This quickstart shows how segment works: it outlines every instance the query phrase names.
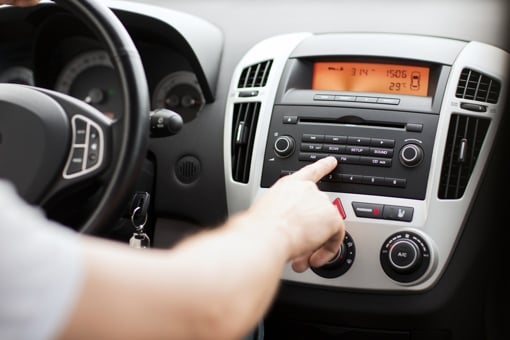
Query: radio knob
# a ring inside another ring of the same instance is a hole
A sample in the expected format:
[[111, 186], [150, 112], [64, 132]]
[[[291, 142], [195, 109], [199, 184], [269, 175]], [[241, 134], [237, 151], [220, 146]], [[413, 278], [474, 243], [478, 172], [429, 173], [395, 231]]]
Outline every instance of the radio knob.
[[295, 147], [295, 143], [294, 139], [290, 136], [280, 136], [275, 140], [274, 145], [274, 150], [277, 155], [282, 158], [285, 158], [290, 156], [294, 151]]
[[400, 151], [400, 160], [402, 164], [407, 167], [414, 167], [420, 164], [423, 159], [424, 155], [423, 149], [417, 144], [410, 143], [403, 146]]

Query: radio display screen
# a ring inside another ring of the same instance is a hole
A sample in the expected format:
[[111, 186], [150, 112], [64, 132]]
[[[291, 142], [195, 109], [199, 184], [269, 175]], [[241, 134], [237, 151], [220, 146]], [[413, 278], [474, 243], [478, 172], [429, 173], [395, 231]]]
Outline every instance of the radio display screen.
[[429, 84], [429, 75], [430, 71], [429, 67], [400, 64], [393, 64], [358, 62], [340, 62], [319, 61], [314, 62], [312, 82], [312, 90], [374, 92], [388, 94], [396, 94], [420, 96], [427, 96]]

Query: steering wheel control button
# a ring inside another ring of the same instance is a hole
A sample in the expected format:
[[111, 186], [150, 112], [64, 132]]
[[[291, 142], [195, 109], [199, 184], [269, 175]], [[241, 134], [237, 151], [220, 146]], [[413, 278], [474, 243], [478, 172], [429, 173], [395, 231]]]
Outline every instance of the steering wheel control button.
[[366, 203], [358, 202], [352, 202], [352, 206], [356, 216], [359, 217], [379, 219], [382, 218], [383, 208], [384, 206], [381, 204]]
[[342, 245], [335, 257], [328, 262], [324, 265], [316, 268], [312, 267], [311, 270], [318, 275], [325, 278], [331, 279], [336, 278], [342, 275], [348, 271], [351, 267], [354, 262], [355, 256], [356, 251], [354, 242], [352, 238], [348, 232], [346, 232]]
[[289, 157], [293, 153], [295, 148], [295, 144], [294, 139], [290, 136], [279, 136], [274, 143], [274, 150], [278, 157], [284, 158]]
[[414, 232], [404, 231], [391, 235], [384, 243], [380, 252], [380, 262], [384, 271], [389, 277], [398, 282], [405, 283], [410, 283], [419, 280], [427, 271], [431, 262], [431, 253], [429, 247], [423, 238]]
[[78, 119], [76, 119], [74, 123], [75, 123], [75, 129], [73, 130], [74, 134], [74, 144], [77, 145], [81, 145], [86, 143], [87, 131], [87, 124], [84, 120]]
[[383, 217], [384, 219], [393, 220], [403, 221], [407, 222], [411, 222], [413, 217], [414, 209], [415, 208], [400, 206], [384, 205], [383, 212]]
[[93, 120], [81, 115], [74, 115], [71, 120], [74, 139], [73, 140], [73, 146], [66, 165], [63, 175], [64, 179], [71, 179], [96, 170], [101, 164], [103, 156], [104, 142], [103, 133], [100, 127]]
[[400, 152], [400, 158], [401, 164], [407, 167], [414, 167], [419, 165], [423, 159], [424, 155], [423, 149], [417, 144], [410, 143], [403, 146]]
[[83, 170], [85, 149], [82, 147], [74, 147], [72, 150], [69, 165], [66, 173], [70, 175], [73, 174], [79, 173]]

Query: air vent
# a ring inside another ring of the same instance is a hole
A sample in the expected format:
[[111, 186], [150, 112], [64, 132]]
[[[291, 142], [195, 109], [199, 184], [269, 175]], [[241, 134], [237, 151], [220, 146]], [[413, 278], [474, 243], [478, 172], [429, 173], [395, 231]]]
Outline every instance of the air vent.
[[500, 90], [500, 81], [470, 69], [465, 68], [462, 72], [457, 86], [456, 97], [459, 98], [473, 100], [490, 103], [497, 103]]
[[272, 64], [272, 60], [268, 60], [263, 62], [249, 66], [244, 69], [243, 70], [238, 84], [238, 88], [258, 87], [262, 87], [266, 85], [268, 77]]
[[451, 117], [441, 175], [441, 178], [438, 195], [440, 199], [457, 199], [463, 196], [466, 187], [469, 180], [477, 159], [490, 123], [490, 119], [455, 114]]
[[236, 103], [234, 106], [234, 110], [232, 132], [232, 176], [235, 181], [244, 183], [248, 183], [250, 172], [250, 167], [256, 129], [260, 107], [260, 102], [249, 102], [245, 103]]

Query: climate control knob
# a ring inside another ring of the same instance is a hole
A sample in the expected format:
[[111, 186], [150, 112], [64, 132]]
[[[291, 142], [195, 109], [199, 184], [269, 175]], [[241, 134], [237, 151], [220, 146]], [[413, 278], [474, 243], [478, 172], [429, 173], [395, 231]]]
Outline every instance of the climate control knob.
[[280, 136], [275, 140], [274, 145], [274, 150], [278, 157], [285, 158], [291, 156], [294, 151], [295, 147], [295, 143], [294, 139], [290, 136], [284, 135], [285, 136]]
[[401, 239], [394, 242], [388, 253], [389, 262], [393, 270], [400, 272], [411, 272], [415, 270], [420, 264], [422, 259], [422, 255], [419, 248], [415, 242], [411, 240], [407, 239]]
[[335, 278], [340, 276], [347, 272], [352, 265], [354, 261], [355, 255], [355, 245], [350, 235], [346, 232], [342, 245], [335, 257], [328, 262], [324, 265], [316, 268], [312, 267], [311, 270], [321, 277], [330, 278]]
[[410, 143], [405, 145], [401, 148], [399, 156], [401, 164], [407, 167], [414, 167], [420, 164], [423, 159], [424, 155], [423, 149], [418, 144]]
[[381, 249], [380, 256], [380, 261], [384, 271], [388, 276], [397, 281], [404, 283], [412, 282], [417, 280], [425, 274], [429, 267], [431, 259], [430, 249], [424, 239], [416, 233], [404, 231], [391, 236], [386, 240]]

